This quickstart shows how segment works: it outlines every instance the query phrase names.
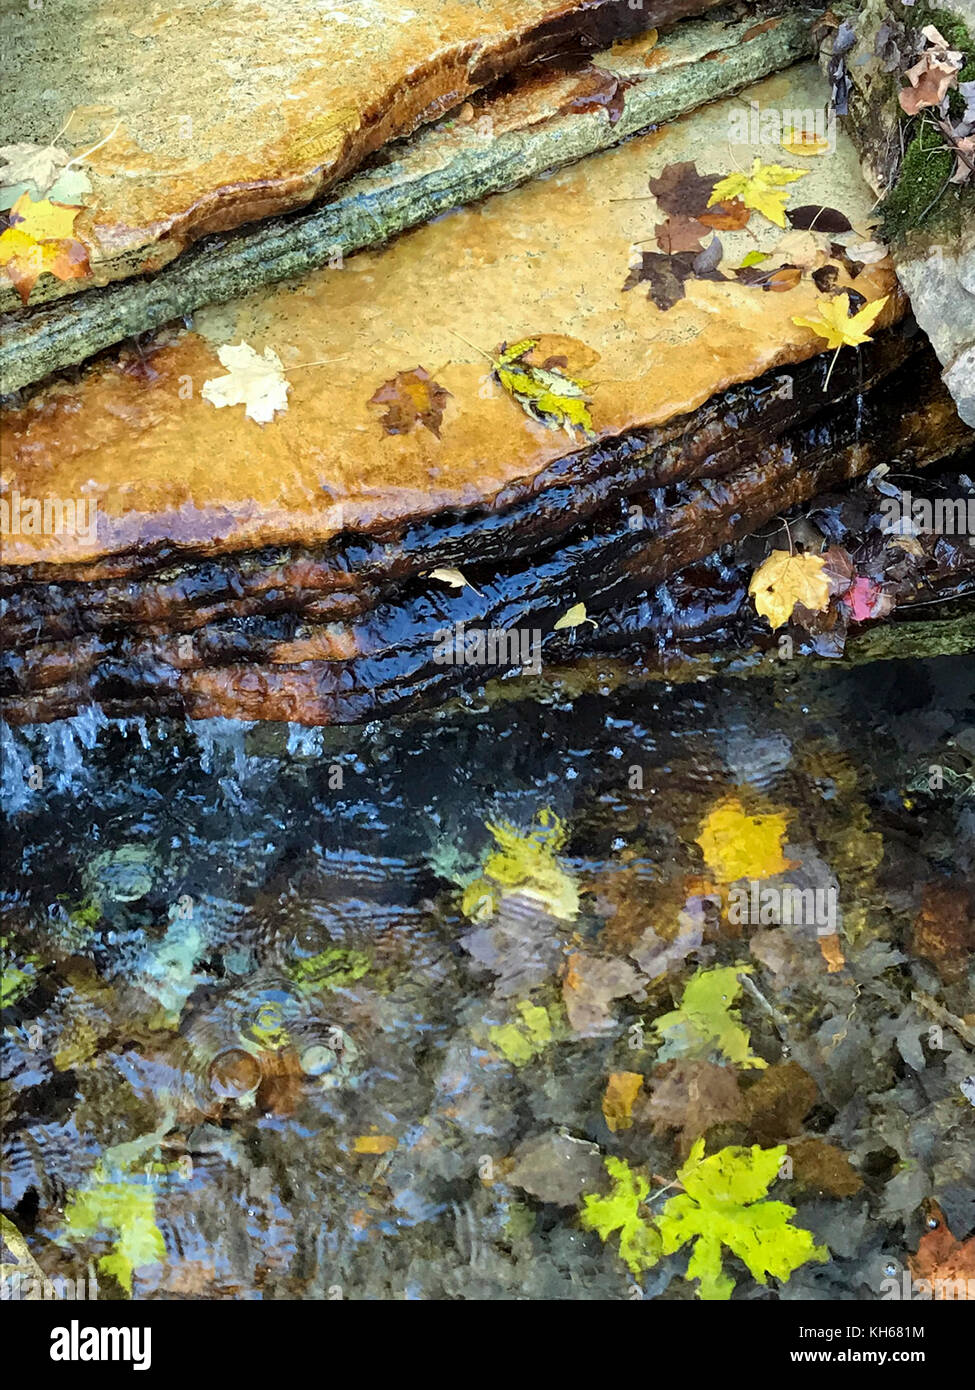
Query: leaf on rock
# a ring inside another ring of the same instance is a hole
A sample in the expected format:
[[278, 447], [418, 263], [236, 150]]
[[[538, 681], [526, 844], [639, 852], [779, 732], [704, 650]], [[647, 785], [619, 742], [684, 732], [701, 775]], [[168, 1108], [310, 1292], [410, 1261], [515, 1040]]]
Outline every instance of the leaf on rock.
[[697, 219], [677, 214], [655, 227], [655, 236], [659, 249], [668, 255], [683, 251], [692, 251], [696, 254], [700, 251], [702, 239], [708, 229]]
[[716, 234], [706, 248], [697, 253], [690, 251], [668, 255], [658, 252], [641, 253], [639, 265], [632, 266], [622, 289], [626, 291], [641, 283], [648, 283], [648, 297], [661, 311], [667, 311], [685, 297], [685, 281], [690, 278], [703, 279], [720, 282], [728, 278], [716, 269], [722, 255], [721, 244]]
[[41, 274], [49, 273], [62, 280], [87, 277], [90, 272], [87, 247], [72, 236], [73, 224], [82, 208], [54, 203], [48, 200], [33, 201], [25, 192], [18, 198], [11, 211], [8, 226], [0, 235], [0, 263], [26, 306], [34, 285]]
[[763, 165], [759, 158], [755, 157], [751, 174], [737, 172], [722, 179], [715, 185], [709, 201], [709, 206], [728, 198], [740, 198], [747, 208], [756, 210], [780, 227], [785, 227], [785, 203], [788, 196], [787, 185], [805, 176], [809, 171], [790, 168], [778, 165]]
[[588, 617], [585, 603], [579, 602], [568, 609], [553, 625], [553, 630], [560, 630], [573, 629], [585, 623], [590, 623], [594, 628], [598, 626], [595, 620]]
[[898, 99], [902, 109], [909, 115], [915, 115], [925, 107], [940, 107], [949, 89], [955, 85], [958, 73], [964, 65], [964, 55], [959, 51], [950, 49], [947, 42], [934, 26], [929, 25], [922, 31], [929, 45], [915, 64], [904, 73], [910, 85], [898, 91]]
[[825, 339], [827, 348], [838, 349], [843, 345], [858, 346], [871, 340], [869, 331], [887, 303], [888, 295], [868, 303], [856, 313], [850, 313], [851, 303], [850, 292], [846, 291], [829, 298], [820, 298], [817, 305], [818, 317], [793, 316], [792, 322], [801, 327], [806, 327]]
[[696, 218], [717, 200], [711, 197], [717, 175], [699, 175], [694, 161], [671, 163], [663, 169], [659, 177], [649, 179], [649, 187], [661, 210], [670, 215], [682, 215]]
[[567, 109], [585, 112], [605, 110], [611, 127], [616, 125], [623, 113], [626, 90], [635, 84], [636, 78], [627, 79], [593, 64], [580, 74], [580, 87], [569, 102]]
[[608, 1128], [614, 1133], [632, 1127], [634, 1104], [643, 1084], [643, 1074], [626, 1071], [610, 1073], [602, 1101], [602, 1111]]
[[709, 811], [703, 821], [696, 842], [701, 848], [705, 863], [719, 883], [726, 884], [743, 879], [764, 879], [773, 877], [796, 866], [782, 854], [788, 827], [787, 815], [778, 811], [748, 810], [738, 797], [729, 795], [720, 799]]
[[813, 613], [825, 609], [829, 602], [830, 593], [822, 556], [807, 554], [792, 554], [787, 551], [775, 550], [753, 575], [749, 585], [749, 594], [753, 597], [757, 613], [767, 618], [773, 630], [789, 622], [797, 602]]
[[10, 207], [26, 192], [36, 199], [51, 198], [53, 202], [72, 203], [91, 190], [90, 180], [80, 168], [70, 167], [70, 154], [54, 145], [43, 146], [25, 142], [0, 147], [0, 161], [4, 162], [0, 170], [0, 210]]
[[786, 1282], [795, 1270], [812, 1259], [823, 1263], [830, 1258], [826, 1246], [817, 1246], [810, 1231], [790, 1225], [795, 1208], [780, 1202], [763, 1200], [777, 1176], [786, 1151], [785, 1144], [771, 1149], [728, 1147], [705, 1159], [703, 1138], [698, 1140], [677, 1176], [685, 1191], [669, 1200], [657, 1219], [664, 1254], [671, 1254], [693, 1241], [694, 1247], [687, 1269], [687, 1279], [698, 1279], [698, 1296], [704, 1300], [729, 1300], [736, 1280], [722, 1270], [722, 1246], [738, 1256], [758, 1283], [765, 1284], [769, 1275]]
[[884, 591], [881, 585], [866, 576], [857, 576], [844, 595], [841, 601], [849, 611], [852, 619], [857, 622], [862, 622], [883, 617], [890, 613], [894, 606], [894, 599]]
[[439, 567], [429, 572], [428, 577], [447, 584], [451, 587], [460, 590], [469, 586], [473, 592], [480, 595], [480, 591], [467, 580], [460, 570], [449, 567]]
[[686, 984], [679, 1008], [659, 1016], [652, 1026], [665, 1042], [657, 1057], [662, 1062], [674, 1057], [708, 1059], [714, 1055], [743, 1068], [765, 1069], [768, 1063], [750, 1051], [750, 1036], [733, 1006], [742, 989], [739, 975], [751, 973], [751, 966], [739, 965], [697, 971]]
[[413, 369], [401, 372], [383, 384], [370, 399], [369, 404], [389, 406], [381, 421], [385, 433], [391, 435], [407, 433], [422, 425], [439, 439], [444, 410], [451, 393], [443, 387], [420, 365]]
[[503, 343], [492, 360], [495, 376], [502, 388], [512, 396], [530, 418], [550, 429], [562, 428], [571, 439], [575, 429], [580, 429], [589, 436], [593, 436], [592, 421], [588, 407], [587, 382], [571, 374], [549, 356], [542, 365], [537, 364], [536, 351], [543, 340], [537, 335], [509, 345]]
[[752, 214], [740, 198], [723, 199], [698, 215], [697, 220], [717, 231], [732, 231], [744, 229]]
[[219, 361], [228, 371], [228, 375], [205, 380], [200, 395], [217, 408], [244, 404], [246, 417], [261, 425], [272, 421], [276, 412], [288, 410], [287, 394], [290, 388], [281, 360], [271, 348], [265, 348], [263, 355], [258, 354], [254, 348], [243, 341], [236, 345], [223, 345], [218, 350]]
[[852, 225], [844, 214], [834, 209], [814, 204], [801, 206], [788, 210], [786, 215], [791, 226], [798, 230], [813, 230], [834, 235], [852, 231]]
[[661, 1237], [641, 1210], [649, 1194], [649, 1180], [632, 1170], [624, 1160], [611, 1156], [605, 1158], [605, 1168], [612, 1181], [612, 1188], [608, 1196], [592, 1194], [584, 1195], [580, 1223], [584, 1229], [596, 1231], [605, 1244], [615, 1232], [619, 1232], [619, 1254], [635, 1277], [654, 1266], [661, 1256]]
[[787, 265], [764, 268], [757, 266], [739, 268], [734, 271], [737, 278], [744, 284], [757, 287], [767, 292], [785, 292], [795, 288], [801, 283], [802, 271], [798, 266]]

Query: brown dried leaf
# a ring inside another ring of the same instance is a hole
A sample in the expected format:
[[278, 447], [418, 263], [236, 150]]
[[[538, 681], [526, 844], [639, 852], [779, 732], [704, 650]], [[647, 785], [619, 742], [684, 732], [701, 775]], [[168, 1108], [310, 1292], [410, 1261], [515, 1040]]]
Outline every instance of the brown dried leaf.
[[701, 250], [702, 239], [708, 230], [701, 221], [681, 215], [677, 215], [656, 226], [655, 233], [657, 244], [661, 251], [669, 255], [683, 251], [692, 251], [696, 253]]
[[670, 215], [680, 214], [691, 217], [696, 217], [705, 212], [718, 175], [703, 176], [698, 173], [694, 161], [671, 163], [663, 169], [659, 178], [649, 180], [650, 191], [656, 198], [660, 209]]
[[971, 1291], [975, 1285], [975, 1235], [963, 1241], [956, 1238], [949, 1228], [943, 1212], [936, 1202], [930, 1200], [925, 1206], [927, 1220], [937, 1223], [920, 1238], [917, 1252], [907, 1260], [913, 1279], [952, 1281], [959, 1297], [971, 1298]]
[[371, 398], [369, 404], [390, 406], [381, 421], [385, 433], [390, 435], [407, 433], [421, 425], [425, 427], [439, 439], [444, 410], [451, 393], [434, 380], [424, 368], [419, 366], [414, 369], [401, 372], [383, 384]]
[[639, 1100], [634, 1109], [634, 1118], [638, 1123], [651, 1124], [658, 1135], [670, 1130], [679, 1130], [678, 1145], [682, 1155], [688, 1154], [694, 1142], [712, 1126], [741, 1120], [744, 1114], [744, 1105], [735, 1070], [704, 1060], [675, 1060], [665, 1063], [655, 1070], [647, 1095]]

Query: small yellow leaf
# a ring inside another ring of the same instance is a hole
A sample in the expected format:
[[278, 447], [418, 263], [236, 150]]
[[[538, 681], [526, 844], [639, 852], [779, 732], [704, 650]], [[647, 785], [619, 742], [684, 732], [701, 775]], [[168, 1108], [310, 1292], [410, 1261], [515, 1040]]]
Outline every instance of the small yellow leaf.
[[71, 206], [54, 203], [46, 199], [34, 201], [26, 192], [15, 203], [10, 214], [10, 225], [36, 241], [45, 241], [69, 239], [73, 238], [73, 223], [82, 210], [81, 206]]
[[397, 1147], [396, 1137], [389, 1135], [376, 1134], [374, 1135], [361, 1135], [356, 1138], [353, 1146], [354, 1152], [361, 1154], [380, 1155], [388, 1152]]
[[800, 555], [778, 550], [773, 552], [753, 575], [749, 587], [749, 594], [754, 598], [756, 610], [760, 615], [767, 617], [772, 628], [776, 629], [788, 622], [797, 603], [814, 612], [822, 611], [829, 603], [830, 593], [822, 556], [807, 554]]
[[439, 567], [429, 572], [428, 577], [446, 583], [451, 587], [459, 590], [469, 586], [474, 592], [480, 595], [480, 591], [466, 579], [458, 569], [447, 567]]
[[785, 186], [805, 176], [810, 171], [793, 169], [778, 165], [762, 165], [760, 159], [755, 157], [750, 175], [740, 171], [728, 176], [715, 184], [708, 203], [709, 207], [726, 199], [740, 198], [746, 206], [761, 213], [777, 225], [784, 228], [786, 224], [784, 210], [785, 203], [789, 195]]
[[574, 629], [587, 621], [595, 627], [599, 626], [594, 620], [588, 617], [585, 604], [581, 602], [572, 606], [553, 624], [553, 630]]
[[631, 1072], [615, 1072], [610, 1074], [602, 1101], [602, 1111], [608, 1127], [614, 1133], [631, 1127], [633, 1105], [642, 1086], [643, 1078], [642, 1074]]

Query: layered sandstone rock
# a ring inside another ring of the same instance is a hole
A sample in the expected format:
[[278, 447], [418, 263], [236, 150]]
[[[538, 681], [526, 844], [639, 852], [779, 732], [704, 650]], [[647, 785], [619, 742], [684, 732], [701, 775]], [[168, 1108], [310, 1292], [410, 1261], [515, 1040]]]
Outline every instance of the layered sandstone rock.
[[[601, 49], [614, 39], [707, 10], [719, 0], [649, 0], [637, 7], [624, 0], [544, 0], [410, 0], [410, 4], [357, 0], [266, 0], [256, 6], [228, 1], [174, 5], [165, 0], [119, 0], [93, 7], [89, 0], [68, 0], [55, 6], [8, 8], [3, 21], [4, 49], [18, 59], [0, 110], [1, 144], [59, 141], [74, 157], [111, 135], [85, 162], [93, 185], [74, 230], [91, 248], [95, 283], [156, 269], [197, 238], [308, 203], [388, 141], [403, 136], [517, 67], [581, 45]], [[31, 302], [75, 292], [90, 282], [44, 277]], [[15, 307], [8, 291], [0, 307]]]
[[[837, 275], [867, 301], [889, 294], [873, 348], [841, 356], [828, 383], [822, 340], [792, 320], [815, 311], [818, 290], [808, 278], [784, 294], [729, 279], [687, 279], [685, 298], [663, 311], [639, 287], [624, 289], [635, 245], [648, 244], [659, 216], [646, 188], [669, 165], [690, 160], [709, 175], [782, 154], [728, 144], [735, 102], [707, 106], [669, 127], [409, 233], [388, 247], [199, 314], [193, 329], [170, 332], [143, 351], [96, 361], [77, 378], [40, 389], [5, 421], [5, 492], [98, 500], [98, 531], [91, 539], [24, 534], [6, 537], [3, 578], [8, 605], [7, 710], [17, 720], [58, 717], [95, 700], [111, 713], [156, 710], [332, 723], [409, 707], [483, 680], [486, 672], [437, 660], [443, 632], [459, 622], [500, 630], [526, 627], [565, 643], [555, 624], [577, 602], [597, 617], [620, 612], [668, 577], [792, 507], [895, 456], [907, 470], [959, 452], [971, 443], [919, 344], [892, 328], [904, 308], [888, 263]], [[545, 342], [545, 361], [584, 376], [592, 429], [548, 429], [499, 386], [489, 356], [526, 337]], [[242, 342], [278, 354], [291, 387], [268, 423], [256, 424], [239, 405], [216, 409], [204, 384], [224, 375], [218, 348]], [[842, 139], [829, 156], [802, 161], [801, 200], [841, 207], [856, 228], [864, 226], [872, 204], [851, 146]], [[437, 414], [390, 434], [388, 383], [422, 368], [438, 385]], [[747, 94], [764, 106], [813, 109], [822, 100], [821, 78], [811, 65], [768, 80]], [[783, 233], [754, 217], [747, 230], [724, 235], [725, 268], [758, 246], [770, 252]], [[454, 593], [428, 573], [438, 566], [459, 567], [475, 587]]]

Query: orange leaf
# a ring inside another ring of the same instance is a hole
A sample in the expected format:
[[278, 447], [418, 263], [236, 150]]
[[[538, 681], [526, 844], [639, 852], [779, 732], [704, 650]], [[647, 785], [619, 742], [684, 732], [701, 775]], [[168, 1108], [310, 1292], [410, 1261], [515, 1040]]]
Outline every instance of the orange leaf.
[[[917, 1252], [907, 1260], [913, 1279], [932, 1281], [935, 1298], [952, 1296], [967, 1299], [975, 1298], [975, 1235], [963, 1241], [957, 1239], [950, 1230], [941, 1208], [933, 1200], [925, 1204], [929, 1227], [920, 1239]], [[950, 1290], [943, 1288], [949, 1281], [952, 1286]]]
[[739, 197], [720, 201], [702, 213], [697, 214], [697, 220], [717, 231], [730, 231], [743, 229], [749, 223], [750, 211]]

